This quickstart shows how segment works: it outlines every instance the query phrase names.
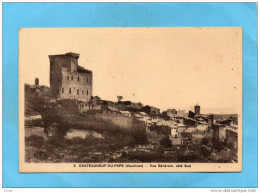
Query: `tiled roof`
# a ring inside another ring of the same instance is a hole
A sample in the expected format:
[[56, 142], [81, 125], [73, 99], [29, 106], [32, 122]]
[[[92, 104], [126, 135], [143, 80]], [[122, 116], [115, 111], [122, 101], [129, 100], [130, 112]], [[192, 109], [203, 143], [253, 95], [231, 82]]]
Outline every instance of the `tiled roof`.
[[91, 73], [93, 71], [88, 70], [83, 67], [79, 66], [77, 66], [77, 72], [87, 73]]

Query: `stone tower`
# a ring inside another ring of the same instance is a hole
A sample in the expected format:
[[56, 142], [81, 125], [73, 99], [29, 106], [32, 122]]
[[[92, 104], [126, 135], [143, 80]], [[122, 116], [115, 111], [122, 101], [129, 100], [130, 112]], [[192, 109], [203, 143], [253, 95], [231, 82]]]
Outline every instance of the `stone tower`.
[[49, 55], [50, 63], [50, 83], [51, 91], [52, 95], [58, 99], [70, 99], [79, 101], [86, 102], [90, 101], [92, 94], [92, 71], [86, 69], [78, 65], [79, 54], [69, 52], [69, 53], [58, 55]]
[[35, 86], [39, 86], [39, 78], [35, 78]]
[[197, 103], [194, 108], [195, 116], [200, 115], [200, 107], [198, 103]]

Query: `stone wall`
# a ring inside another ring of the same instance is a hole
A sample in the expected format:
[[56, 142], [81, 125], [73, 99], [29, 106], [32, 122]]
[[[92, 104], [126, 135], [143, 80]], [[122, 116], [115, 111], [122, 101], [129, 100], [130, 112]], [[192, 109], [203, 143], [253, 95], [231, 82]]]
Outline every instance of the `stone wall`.
[[60, 98], [63, 99], [73, 99], [87, 102], [90, 101], [92, 94], [92, 73], [86, 73], [70, 72], [62, 71], [62, 85], [60, 89]]

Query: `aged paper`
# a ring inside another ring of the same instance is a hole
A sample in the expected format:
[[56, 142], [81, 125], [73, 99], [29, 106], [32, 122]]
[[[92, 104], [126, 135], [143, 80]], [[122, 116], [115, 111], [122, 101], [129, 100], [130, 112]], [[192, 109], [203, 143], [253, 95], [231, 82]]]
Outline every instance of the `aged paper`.
[[238, 172], [242, 171], [242, 27], [198, 27], [184, 28], [167, 27], [163, 28], [19, 28], [19, 170], [24, 173], [39, 172]]

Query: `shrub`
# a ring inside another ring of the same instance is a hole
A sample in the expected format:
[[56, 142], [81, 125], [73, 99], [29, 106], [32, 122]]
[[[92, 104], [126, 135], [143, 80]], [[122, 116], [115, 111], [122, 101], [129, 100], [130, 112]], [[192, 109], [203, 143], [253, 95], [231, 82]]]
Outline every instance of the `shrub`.
[[159, 153], [155, 152], [146, 152], [140, 151], [136, 151], [134, 152], [129, 152], [128, 155], [129, 159], [132, 160], [137, 160], [143, 162], [150, 162], [161, 159], [162, 157], [163, 156]]
[[209, 157], [211, 153], [211, 151], [204, 145], [200, 147], [202, 148], [200, 149], [201, 153], [203, 156], [204, 157]]
[[135, 140], [136, 145], [144, 145], [148, 143], [148, 138], [145, 132], [143, 131], [137, 130], [135, 130], [131, 132], [131, 135]]
[[32, 135], [30, 136], [26, 138], [25, 137], [25, 142], [27, 146], [32, 146], [37, 148], [41, 148], [45, 143], [45, 140], [42, 136]]
[[219, 150], [219, 151], [224, 149], [224, 143], [219, 141], [216, 141], [216, 143], [215, 141], [213, 145], [215, 149]]
[[172, 147], [172, 144], [169, 138], [170, 137], [165, 137], [160, 141], [160, 145], [162, 145], [164, 147], [168, 148]]
[[226, 147], [230, 149], [234, 149], [234, 143], [232, 142], [229, 143], [228, 144], [227, 142]]
[[203, 139], [202, 137], [201, 144], [203, 145], [207, 145], [209, 143], [209, 139], [205, 137]]

